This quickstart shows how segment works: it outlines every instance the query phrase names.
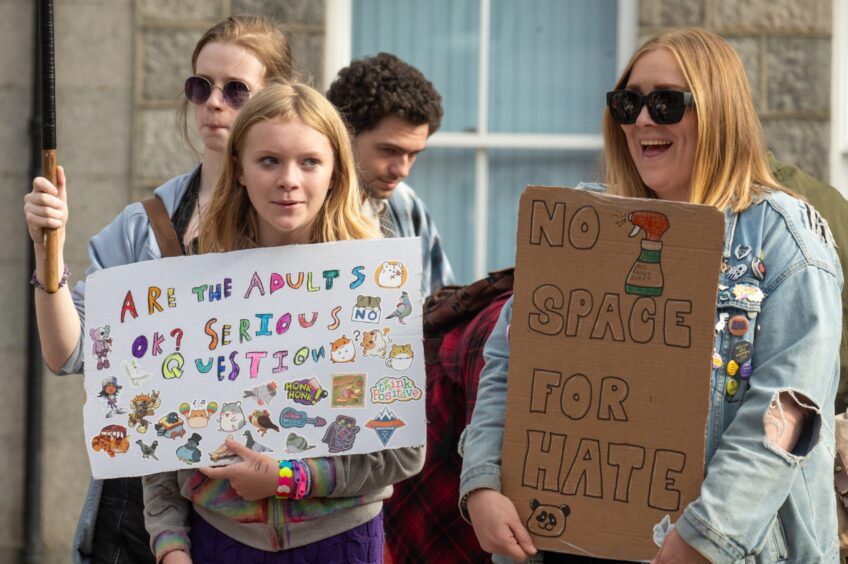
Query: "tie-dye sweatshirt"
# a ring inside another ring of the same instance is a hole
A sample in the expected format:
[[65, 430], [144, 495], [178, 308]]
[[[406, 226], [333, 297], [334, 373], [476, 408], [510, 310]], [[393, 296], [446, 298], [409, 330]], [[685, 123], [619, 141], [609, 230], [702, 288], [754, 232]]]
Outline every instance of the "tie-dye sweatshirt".
[[230, 486], [229, 481], [213, 480], [195, 470], [162, 473], [144, 477], [145, 524], [151, 539], [151, 547], [159, 563], [167, 553], [176, 550], [189, 551], [189, 517], [191, 503], [200, 516], [225, 534], [238, 541], [261, 550], [278, 551], [307, 544], [328, 538], [371, 520], [381, 511], [382, 501], [392, 495], [391, 485], [420, 471], [424, 460], [424, 447], [386, 450], [370, 454], [304, 459], [312, 475], [312, 490], [309, 498], [298, 500], [279, 500], [273, 497], [255, 501], [244, 500]]

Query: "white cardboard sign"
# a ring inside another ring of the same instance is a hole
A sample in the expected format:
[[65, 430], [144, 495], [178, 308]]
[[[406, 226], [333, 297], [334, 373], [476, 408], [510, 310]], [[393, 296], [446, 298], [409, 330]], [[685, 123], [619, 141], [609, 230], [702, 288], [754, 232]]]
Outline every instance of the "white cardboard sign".
[[231, 463], [236, 459], [223, 443], [228, 435], [272, 457], [293, 459], [374, 452], [382, 449], [424, 445], [426, 435], [424, 358], [423, 354], [420, 238], [409, 238], [291, 246], [163, 259], [102, 270], [87, 278], [84, 346], [86, 373], [85, 436], [94, 478], [144, 475], [164, 471]]

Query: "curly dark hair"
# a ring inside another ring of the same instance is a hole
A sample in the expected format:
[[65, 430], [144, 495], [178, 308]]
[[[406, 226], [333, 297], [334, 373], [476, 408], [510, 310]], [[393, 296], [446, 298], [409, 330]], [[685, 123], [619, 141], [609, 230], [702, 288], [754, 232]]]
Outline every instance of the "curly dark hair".
[[443, 113], [440, 95], [420, 71], [392, 54], [382, 52], [374, 56], [355, 60], [347, 67], [341, 70], [327, 92], [327, 97], [339, 110], [355, 134], [375, 128], [384, 117], [395, 116], [416, 125], [429, 124], [429, 134], [433, 134], [440, 126]]

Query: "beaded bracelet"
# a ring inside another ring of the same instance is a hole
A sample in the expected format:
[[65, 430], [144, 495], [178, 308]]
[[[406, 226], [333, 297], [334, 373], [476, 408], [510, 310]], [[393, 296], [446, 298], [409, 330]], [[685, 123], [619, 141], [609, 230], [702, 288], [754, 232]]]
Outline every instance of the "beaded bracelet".
[[[71, 273], [71, 272], [66, 262], [64, 266], [64, 270], [62, 278], [59, 280], [57, 288], [62, 288], [67, 282]], [[33, 287], [41, 290], [46, 291], [45, 287], [41, 283], [37, 278], [36, 273], [34, 270], [30, 282]]]

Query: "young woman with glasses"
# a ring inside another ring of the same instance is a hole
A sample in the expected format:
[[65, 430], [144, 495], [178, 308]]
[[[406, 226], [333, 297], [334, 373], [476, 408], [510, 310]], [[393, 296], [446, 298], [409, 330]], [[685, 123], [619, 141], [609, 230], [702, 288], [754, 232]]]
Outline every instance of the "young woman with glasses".
[[[270, 80], [285, 81], [292, 79], [292, 62], [288, 41], [269, 19], [252, 16], [233, 16], [207, 30], [196, 45], [192, 58], [192, 75], [186, 81], [179, 112], [184, 138], [188, 138], [187, 116], [189, 104], [194, 108], [195, 123], [202, 146], [199, 165], [192, 171], [167, 181], [153, 192], [162, 200], [183, 248], [192, 248], [226, 156], [226, 147], [232, 124], [244, 104]], [[41, 232], [45, 228], [59, 228], [62, 249], [68, 213], [64, 171], [59, 168], [57, 187], [42, 178], [34, 179], [32, 192], [25, 197], [25, 214], [37, 257], [37, 267], [33, 277], [38, 322], [44, 359], [50, 369], [60, 375], [79, 372], [83, 369], [83, 340], [85, 281], [79, 281], [72, 294], [66, 285], [68, 273], [60, 250], [59, 267], [66, 273], [56, 294], [45, 293], [41, 286], [44, 249]], [[73, 561], [110, 562], [154, 562], [144, 524], [141, 479], [133, 478], [92, 482], [81, 514], [74, 545]], [[92, 262], [87, 274], [104, 268], [159, 258], [162, 252], [152, 233], [147, 214], [140, 203], [133, 203], [89, 242], [89, 252]]]
[[[686, 507], [673, 529], [659, 528], [664, 540], [652, 562], [837, 562], [839, 553], [833, 485], [834, 422], [833, 404], [838, 383], [842, 276], [829, 227], [813, 207], [791, 195], [773, 179], [743, 65], [733, 48], [719, 36], [698, 28], [667, 31], [646, 42], [633, 56], [607, 100], [604, 122], [606, 181], [609, 191], [618, 195], [699, 203], [714, 206], [725, 213], [724, 265], [718, 284], [715, 343], [706, 444], [706, 474], [699, 497]], [[596, 562], [603, 560], [579, 556], [538, 553], [512, 502], [500, 493], [500, 459], [509, 350], [508, 327], [513, 309], [507, 303], [486, 347], [475, 412], [463, 438], [464, 460], [460, 489], [461, 505], [485, 550], [498, 554], [495, 561]], [[645, 523], [646, 535], [650, 535], [655, 524]]]

